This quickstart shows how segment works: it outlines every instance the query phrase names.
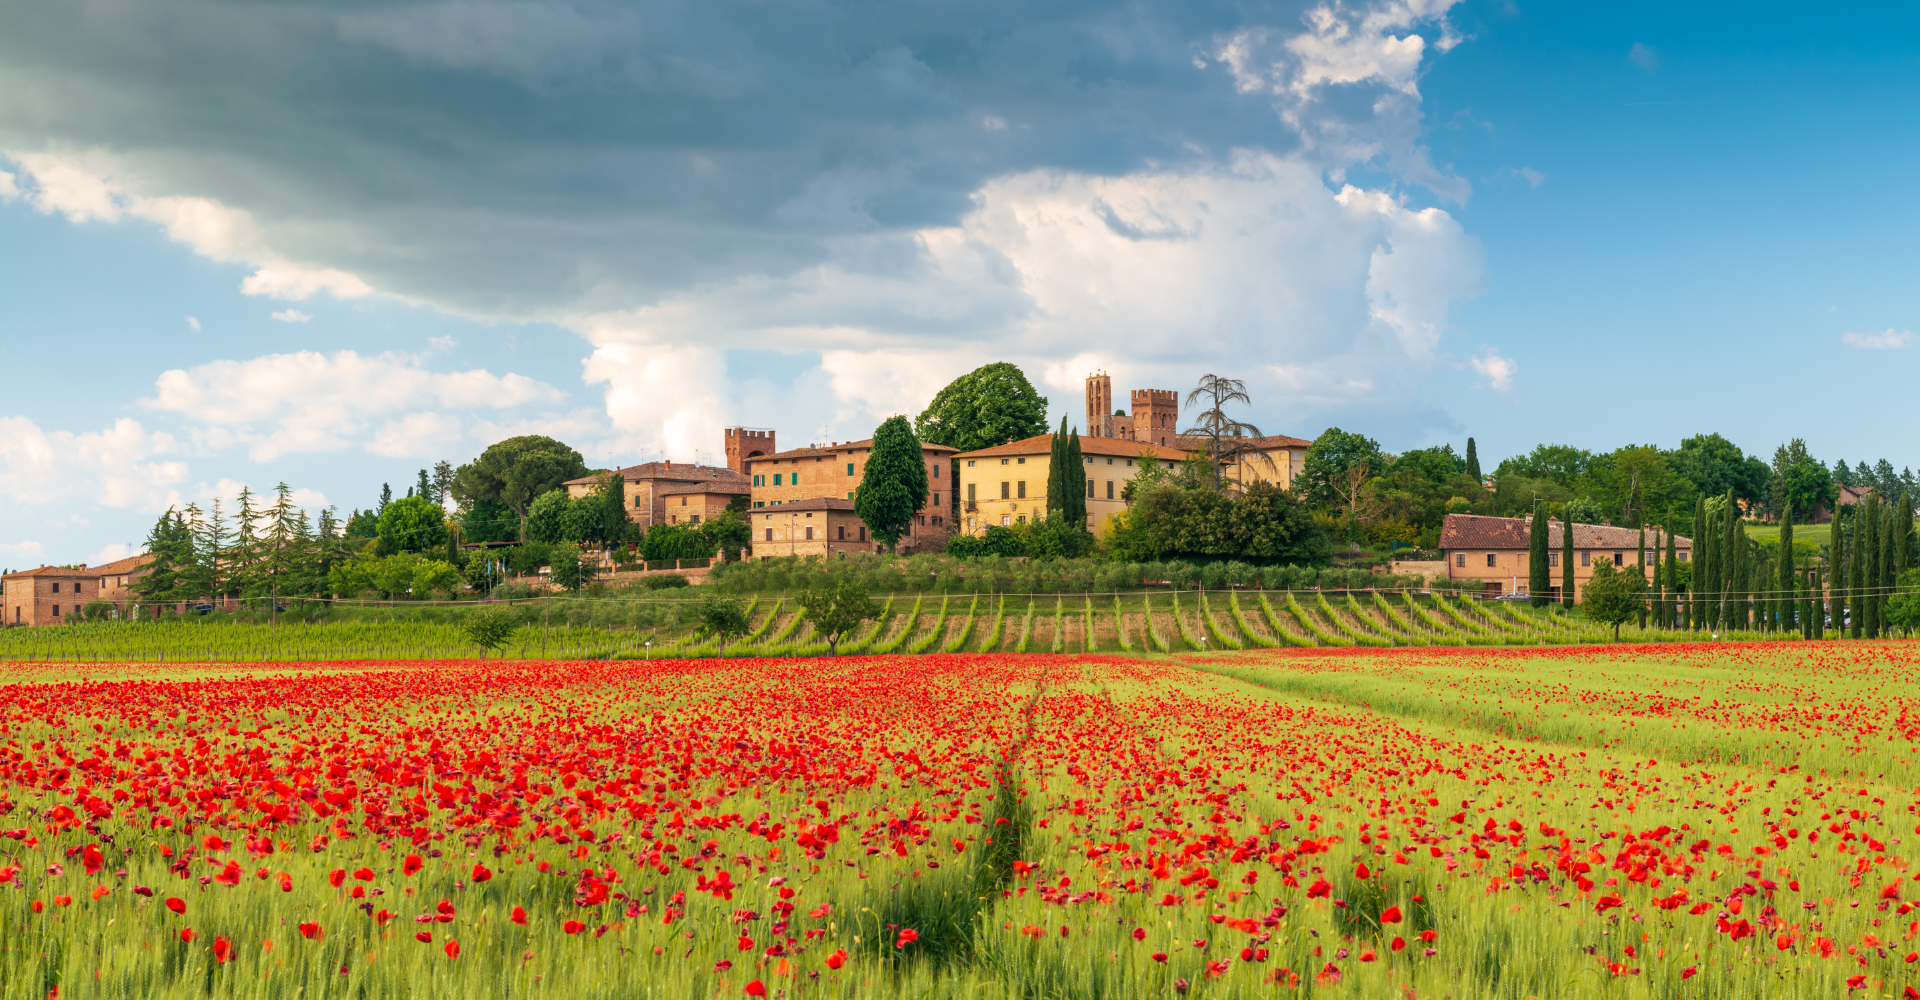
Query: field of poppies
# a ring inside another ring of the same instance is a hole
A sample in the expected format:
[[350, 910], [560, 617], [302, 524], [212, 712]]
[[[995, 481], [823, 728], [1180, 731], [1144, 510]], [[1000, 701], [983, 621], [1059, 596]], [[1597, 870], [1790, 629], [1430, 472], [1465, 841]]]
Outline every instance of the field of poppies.
[[1920, 997], [1920, 882], [1902, 844], [1916, 837], [1916, 648], [1906, 643], [1520, 648], [1272, 649], [1170, 658], [990, 653], [697, 661], [466, 661], [237, 665], [6, 663], [0, 733], [0, 995], [24, 997], [1455, 997]]

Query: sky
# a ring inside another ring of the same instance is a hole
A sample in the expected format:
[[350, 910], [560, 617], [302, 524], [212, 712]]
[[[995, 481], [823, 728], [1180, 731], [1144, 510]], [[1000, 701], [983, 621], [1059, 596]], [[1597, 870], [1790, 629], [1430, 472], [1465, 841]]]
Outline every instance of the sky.
[[1059, 417], [1081, 420], [1085, 375], [1110, 371], [1117, 401], [1131, 388], [1186, 389], [1207, 372], [1245, 380], [1260, 429], [1310, 438], [1335, 425], [1399, 450], [1474, 439], [1486, 466], [1546, 441], [1602, 450], [1717, 431], [1761, 458], [1797, 436], [1822, 460], [1918, 462], [1905, 444], [1916, 355], [1916, 147], [1920, 9], [1876, 3], [1808, 14], [1804, 6], [1407, 0], [1343, 4], [1191, 0], [924, 3], [509, 0], [347, 3], [96, 0], [49, 5], [0, 1], [0, 568], [102, 561], [132, 552], [167, 507], [287, 486], [306, 507], [365, 508], [441, 459], [459, 464], [512, 434], [547, 433], [580, 449], [590, 466], [719, 459], [724, 426], [774, 427], [782, 447], [866, 437], [889, 414], [916, 415], [951, 378], [995, 360], [1019, 363]]

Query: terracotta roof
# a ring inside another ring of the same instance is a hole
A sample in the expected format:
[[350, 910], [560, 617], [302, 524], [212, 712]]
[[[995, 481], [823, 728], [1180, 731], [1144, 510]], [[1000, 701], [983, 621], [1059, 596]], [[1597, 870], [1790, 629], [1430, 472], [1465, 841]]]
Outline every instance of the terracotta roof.
[[709, 494], [750, 495], [751, 489], [745, 482], [717, 482], [695, 483], [664, 488], [657, 491], [658, 495], [665, 496], [688, 494]]
[[155, 558], [147, 552], [98, 566], [92, 567], [87, 572], [102, 576], [130, 574], [139, 570]]
[[[645, 463], [620, 469], [620, 473], [628, 480], [650, 480], [694, 482], [737, 482], [744, 484], [748, 481], [744, 475], [724, 466], [718, 467], [662, 461]], [[590, 485], [597, 480], [599, 472], [591, 475], [568, 481], [565, 485]]]
[[[871, 438], [858, 441], [833, 443], [824, 447], [810, 445], [785, 451], [748, 457], [745, 461], [752, 463], [811, 457], [825, 458], [856, 451], [870, 450], [872, 443]], [[958, 451], [952, 447], [934, 443], [922, 442], [923, 451], [942, 453], [952, 453]]]
[[[1504, 518], [1463, 514], [1448, 514], [1444, 520], [1439, 545], [1441, 550], [1523, 550], [1529, 547], [1530, 524], [1526, 518]], [[1573, 543], [1575, 549], [1599, 549], [1624, 550], [1637, 548], [1640, 529], [1575, 523]], [[1549, 526], [1549, 549], [1562, 549], [1562, 522], [1554, 521]], [[1665, 544], [1664, 537], [1656, 527], [1647, 531], [1648, 545]], [[1690, 549], [1691, 539], [1675, 535], [1677, 548]]]
[[[1082, 436], [1079, 441], [1083, 455], [1137, 457], [1144, 454], [1165, 461], [1183, 461], [1188, 457], [1186, 453], [1176, 449], [1139, 441], [1091, 436]], [[972, 458], [1035, 455], [1046, 455], [1051, 453], [1053, 435], [1045, 434], [999, 446], [958, 454], [955, 458]]]
[[18, 571], [6, 575], [6, 579], [33, 577], [42, 578], [58, 577], [62, 578], [77, 577], [81, 578], [97, 576], [101, 574], [92, 569], [84, 567], [78, 569], [58, 566], [44, 566], [30, 570]]
[[754, 508], [748, 512], [753, 515], [770, 514], [793, 511], [813, 511], [818, 510], [841, 511], [854, 511], [856, 502], [847, 499], [830, 497], [816, 497], [807, 499], [775, 504], [760, 508]]

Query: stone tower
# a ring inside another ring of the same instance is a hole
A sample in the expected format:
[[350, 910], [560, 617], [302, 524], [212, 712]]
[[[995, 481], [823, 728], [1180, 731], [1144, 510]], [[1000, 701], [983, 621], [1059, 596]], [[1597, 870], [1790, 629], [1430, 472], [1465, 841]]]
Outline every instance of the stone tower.
[[1165, 447], [1177, 447], [1176, 439], [1179, 408], [1178, 392], [1172, 390], [1143, 389], [1131, 392], [1132, 407], [1130, 412], [1133, 428], [1133, 439]]
[[1088, 376], [1086, 380], [1086, 435], [1109, 438], [1114, 437], [1111, 379], [1106, 372], [1097, 372]]
[[726, 466], [737, 473], [746, 474], [746, 459], [771, 454], [777, 452], [774, 429], [734, 427], [724, 429]]

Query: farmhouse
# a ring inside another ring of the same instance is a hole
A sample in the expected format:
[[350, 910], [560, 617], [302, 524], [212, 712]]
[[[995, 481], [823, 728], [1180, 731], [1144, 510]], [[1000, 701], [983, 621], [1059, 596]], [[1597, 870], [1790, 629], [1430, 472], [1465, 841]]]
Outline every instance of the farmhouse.
[[[1459, 583], [1479, 582], [1484, 595], [1528, 594], [1530, 517], [1504, 518], [1452, 513], [1445, 518], [1439, 542], [1445, 556], [1449, 580]], [[1639, 559], [1639, 529], [1573, 523], [1575, 598], [1576, 602], [1597, 561], [1605, 560], [1622, 569]], [[1553, 582], [1552, 597], [1561, 597], [1563, 535], [1564, 523], [1555, 521], [1549, 523], [1549, 565]], [[1648, 528], [1646, 535], [1648, 550], [1646, 573], [1651, 583], [1654, 547], [1658, 545], [1663, 559], [1666, 536], [1657, 528]], [[1690, 561], [1691, 540], [1675, 535], [1677, 561]]]

